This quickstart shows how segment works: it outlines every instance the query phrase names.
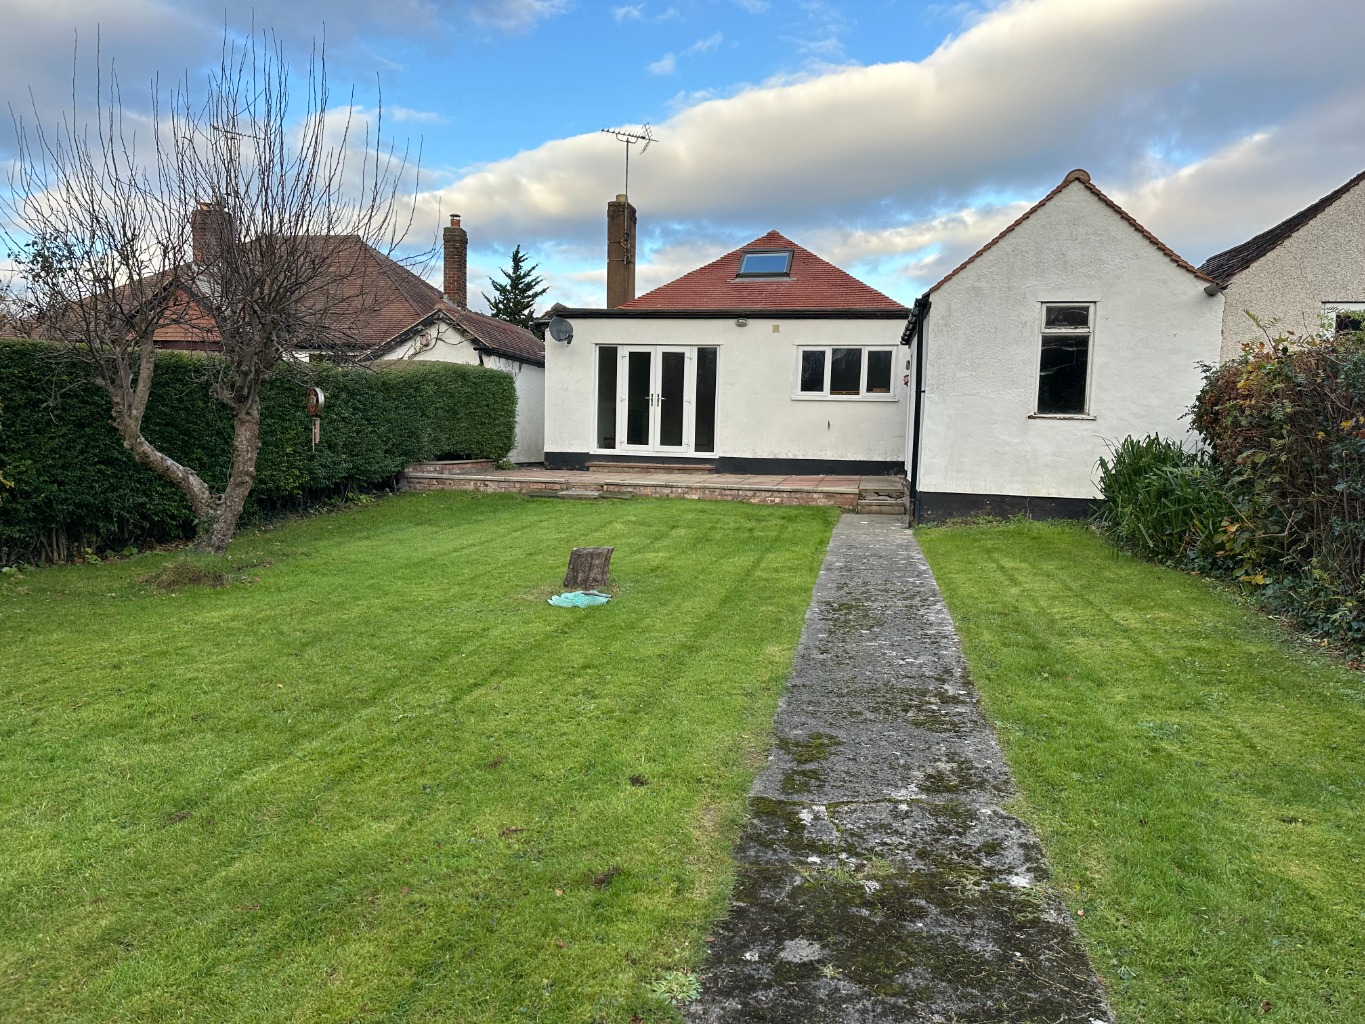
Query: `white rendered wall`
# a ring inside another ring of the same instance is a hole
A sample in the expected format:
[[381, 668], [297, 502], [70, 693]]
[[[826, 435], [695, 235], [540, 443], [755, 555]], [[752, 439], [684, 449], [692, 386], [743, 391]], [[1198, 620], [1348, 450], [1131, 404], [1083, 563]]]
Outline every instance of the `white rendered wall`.
[[[538, 463], [544, 460], [544, 413], [545, 373], [544, 368], [485, 353], [482, 361], [484, 365], [510, 373], [514, 377], [517, 395], [516, 428], [516, 444], [508, 457], [510, 461], [520, 463]], [[437, 321], [434, 328], [425, 330], [411, 338], [386, 358], [416, 361], [434, 361], [480, 365], [479, 353], [468, 339], [448, 323]]]
[[[596, 427], [595, 378], [598, 345], [711, 346], [717, 347], [716, 451], [700, 457], [882, 461], [904, 462], [905, 389], [901, 382], [908, 350], [898, 345], [904, 320], [775, 320], [753, 315], [742, 328], [733, 319], [571, 318], [575, 337], [569, 346], [546, 339], [546, 368], [550, 385], [546, 394], [545, 449], [551, 452], [595, 452]], [[798, 348], [805, 346], [894, 346], [890, 398], [792, 398], [797, 386]]]
[[[1189, 429], [1182, 417], [1203, 383], [1197, 364], [1218, 359], [1223, 301], [1202, 292], [1206, 282], [1175, 264], [1078, 182], [1070, 185], [935, 293], [926, 326], [926, 386], [920, 486], [926, 492], [1089, 498], [1096, 496], [1096, 462], [1107, 450], [1106, 441], [1153, 433], [1180, 439]], [[1042, 303], [1095, 302], [1090, 354], [1089, 415], [1086, 419], [1031, 418], [1036, 409], [1041, 342]]]
[[1238, 356], [1242, 342], [1266, 341], [1266, 336], [1245, 314], [1248, 309], [1264, 322], [1278, 320], [1278, 327], [1272, 328], [1271, 337], [1287, 330], [1302, 336], [1316, 334], [1325, 303], [1336, 301], [1365, 302], [1365, 182], [1361, 182], [1276, 248], [1231, 280], [1225, 295], [1222, 354], [1223, 359]]

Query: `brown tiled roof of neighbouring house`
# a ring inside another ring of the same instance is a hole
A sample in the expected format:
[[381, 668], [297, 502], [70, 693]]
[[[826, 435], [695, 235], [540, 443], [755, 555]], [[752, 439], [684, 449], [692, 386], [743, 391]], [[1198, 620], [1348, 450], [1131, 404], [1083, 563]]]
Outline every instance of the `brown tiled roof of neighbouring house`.
[[[531, 332], [510, 323], [457, 306], [445, 299], [440, 290], [401, 264], [373, 248], [356, 235], [335, 236], [308, 236], [309, 243], [327, 247], [325, 266], [331, 279], [319, 289], [333, 289], [324, 300], [335, 308], [339, 335], [329, 343], [349, 356], [362, 359], [375, 358], [391, 348], [399, 337], [408, 335], [436, 314], [445, 316], [480, 349], [518, 361], [544, 365], [544, 344]], [[195, 309], [192, 297], [188, 295], [183, 309], [155, 334], [157, 343], [170, 347], [214, 349], [217, 333], [210, 318]]]
[[1335, 190], [1276, 225], [1240, 244], [1210, 257], [1199, 269], [1221, 283], [1225, 283], [1279, 246], [1305, 225], [1317, 217], [1358, 185], [1365, 181], [1365, 170]]

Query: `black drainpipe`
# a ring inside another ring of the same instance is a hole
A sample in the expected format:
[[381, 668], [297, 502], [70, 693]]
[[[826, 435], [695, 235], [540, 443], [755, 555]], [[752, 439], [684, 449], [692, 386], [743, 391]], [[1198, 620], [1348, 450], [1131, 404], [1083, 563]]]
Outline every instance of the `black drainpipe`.
[[915, 351], [915, 383], [916, 389], [909, 472], [909, 482], [912, 503], [910, 525], [918, 524], [922, 514], [922, 505], [919, 475], [923, 416], [922, 412], [925, 392], [924, 375], [924, 337], [925, 325], [931, 306], [928, 291], [916, 300], [913, 309], [913, 324]]

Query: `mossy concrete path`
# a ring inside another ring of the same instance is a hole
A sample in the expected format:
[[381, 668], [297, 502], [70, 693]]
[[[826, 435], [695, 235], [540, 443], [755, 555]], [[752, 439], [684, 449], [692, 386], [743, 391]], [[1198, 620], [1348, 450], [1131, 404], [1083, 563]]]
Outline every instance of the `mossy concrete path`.
[[835, 530], [818, 579], [775, 730], [775, 748], [750, 797], [751, 816], [737, 845], [738, 875], [730, 912], [716, 930], [701, 977], [702, 995], [685, 1014], [696, 1024], [843, 1022], [919, 1022], [1088, 1024], [1112, 1019], [1099, 983], [1079, 945], [1072, 921], [1051, 888], [1044, 855], [1033, 831], [1003, 808], [1014, 792], [1011, 776], [980, 708], [949, 616], [914, 536], [889, 517], [844, 516]]

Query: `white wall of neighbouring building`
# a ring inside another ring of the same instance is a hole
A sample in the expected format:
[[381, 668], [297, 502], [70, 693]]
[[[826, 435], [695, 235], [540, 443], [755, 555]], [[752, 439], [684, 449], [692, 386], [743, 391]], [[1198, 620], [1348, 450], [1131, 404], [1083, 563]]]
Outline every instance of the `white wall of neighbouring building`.
[[1319, 331], [1321, 318], [1331, 303], [1365, 303], [1365, 181], [1361, 182], [1265, 255], [1231, 279], [1226, 290], [1222, 337], [1222, 358], [1237, 357], [1243, 344], [1267, 341], [1267, 334], [1246, 315], [1248, 311], [1256, 316], [1274, 338], [1287, 330], [1309, 338]]
[[[1179, 439], [1189, 430], [1184, 416], [1202, 384], [1200, 364], [1218, 361], [1224, 301], [1203, 291], [1207, 281], [1177, 263], [1078, 180], [1070, 182], [1030, 216], [933, 291], [925, 332], [925, 396], [919, 484], [922, 493], [1088, 498], [1097, 496], [1096, 465], [1111, 441], [1153, 433]], [[1037, 411], [1043, 304], [1047, 303], [1094, 303], [1087, 414], [1074, 417], [1039, 417]]]

